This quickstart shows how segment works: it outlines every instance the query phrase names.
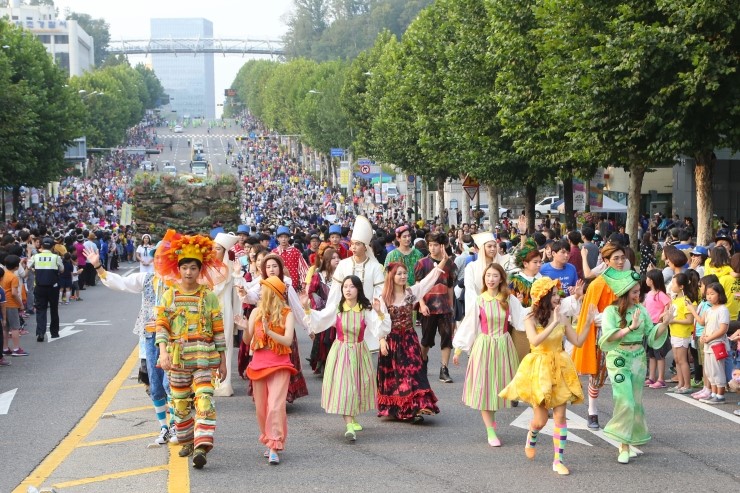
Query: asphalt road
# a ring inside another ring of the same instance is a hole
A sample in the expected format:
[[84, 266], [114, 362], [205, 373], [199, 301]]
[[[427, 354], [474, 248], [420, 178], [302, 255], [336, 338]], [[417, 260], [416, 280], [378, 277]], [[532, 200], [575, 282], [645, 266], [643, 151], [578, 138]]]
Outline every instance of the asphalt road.
[[[57, 491], [166, 492], [175, 478], [181, 491], [207, 492], [248, 491], [360, 491], [391, 489], [398, 491], [529, 491], [565, 487], [574, 491], [604, 490], [608, 485], [618, 485], [622, 491], [642, 491], [651, 486], [669, 491], [727, 491], [740, 485], [737, 438], [740, 420], [731, 414], [739, 395], [729, 394], [729, 404], [719, 409], [692, 405], [653, 389], [645, 391], [645, 405], [653, 441], [640, 448], [644, 454], [627, 466], [616, 463], [617, 449], [597, 435], [580, 428], [587, 413], [584, 405], [571, 406], [569, 420], [571, 437], [564, 455], [572, 476], [559, 478], [551, 470], [551, 438], [541, 435], [536, 460], [528, 461], [522, 452], [526, 431], [510, 424], [516, 420], [526, 425], [526, 406], [498, 412], [497, 417], [503, 448], [488, 447], [479, 413], [461, 404], [464, 367], [452, 367], [453, 384], [437, 382], [439, 351], [431, 350], [430, 378], [442, 412], [417, 426], [378, 418], [371, 412], [358, 418], [365, 428], [353, 445], [344, 440], [342, 418], [325, 414], [320, 407], [320, 377], [306, 373], [310, 395], [289, 405], [287, 449], [279, 466], [268, 466], [262, 455], [252, 401], [246, 395], [246, 382], [236, 381], [234, 397], [217, 399], [218, 423], [216, 446], [204, 471], [195, 471], [176, 456], [177, 446], [148, 448], [158, 428], [143, 387], [136, 385], [136, 337], [130, 332], [140, 303], [139, 296], [115, 293], [100, 285], [84, 291], [84, 301], [60, 307], [63, 325], [83, 330], [53, 342], [37, 343], [31, 335], [23, 336], [23, 345], [32, 354], [26, 358], [12, 358], [12, 366], [0, 369], [0, 394], [17, 388], [7, 415], [0, 415], [0, 492], [11, 491], [35, 470], [48, 469], [48, 474], [36, 486], [56, 485]], [[607, 386], [600, 399], [602, 424], [607, 423], [611, 410], [611, 395]], [[305, 336], [299, 340], [302, 356], [308, 355], [310, 342]], [[70, 451], [69, 440], [84, 442]], [[104, 407], [100, 407], [101, 396], [109, 396]], [[53, 468], [48, 463], [58, 457], [62, 458]], [[113, 419], [102, 418], [106, 408]], [[35, 469], [48, 456], [45, 466]]]

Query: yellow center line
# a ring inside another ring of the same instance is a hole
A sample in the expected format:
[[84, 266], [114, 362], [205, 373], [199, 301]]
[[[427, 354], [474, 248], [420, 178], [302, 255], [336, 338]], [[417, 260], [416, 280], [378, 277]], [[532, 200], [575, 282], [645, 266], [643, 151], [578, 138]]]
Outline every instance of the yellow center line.
[[190, 492], [190, 488], [189, 475], [190, 471], [189, 466], [190, 461], [187, 457], [183, 458], [178, 456], [179, 448], [176, 446], [169, 446], [169, 458], [168, 493], [177, 493]]
[[144, 434], [134, 435], [129, 436], [119, 437], [94, 441], [86, 442], [82, 442], [77, 445], [77, 447], [85, 447], [118, 443], [136, 440], [146, 438], [154, 437], [160, 435], [157, 433], [148, 433]]
[[95, 427], [101, 415], [110, 404], [120, 388], [139, 362], [139, 349], [137, 345], [116, 375], [105, 388], [98, 399], [74, 428], [60, 443], [20, 485], [14, 489], [12, 493], [25, 493], [29, 486], [40, 487], [50, 476], [67, 458], [80, 443]]
[[146, 406], [135, 407], [110, 411], [106, 411], [103, 415], [115, 415], [129, 413], [142, 411], [147, 410], [152, 410], [154, 406], [150, 405]]
[[93, 483], [139, 475], [166, 470], [169, 467], [166, 465], [159, 465], [161, 466], [156, 466], [114, 473], [68, 481], [54, 484], [53, 488], [61, 489]]

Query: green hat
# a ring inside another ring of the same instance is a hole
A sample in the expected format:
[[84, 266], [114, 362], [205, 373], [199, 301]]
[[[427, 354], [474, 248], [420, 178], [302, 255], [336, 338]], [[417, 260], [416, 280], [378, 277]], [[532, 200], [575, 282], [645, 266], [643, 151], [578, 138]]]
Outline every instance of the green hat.
[[618, 298], [626, 293], [641, 280], [640, 275], [636, 272], [632, 270], [628, 270], [622, 271], [609, 267], [605, 271], [602, 275], [607, 284]]

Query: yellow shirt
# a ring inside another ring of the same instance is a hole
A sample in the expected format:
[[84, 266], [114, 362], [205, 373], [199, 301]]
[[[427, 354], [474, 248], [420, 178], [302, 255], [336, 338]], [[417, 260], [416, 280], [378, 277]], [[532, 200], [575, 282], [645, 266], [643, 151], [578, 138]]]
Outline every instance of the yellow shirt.
[[[686, 320], [690, 313], [685, 303], [685, 296], [677, 296], [672, 302], [673, 307], [675, 307], [675, 313], [674, 320]], [[670, 334], [672, 337], [689, 338], [693, 332], [693, 325], [670, 323]]]

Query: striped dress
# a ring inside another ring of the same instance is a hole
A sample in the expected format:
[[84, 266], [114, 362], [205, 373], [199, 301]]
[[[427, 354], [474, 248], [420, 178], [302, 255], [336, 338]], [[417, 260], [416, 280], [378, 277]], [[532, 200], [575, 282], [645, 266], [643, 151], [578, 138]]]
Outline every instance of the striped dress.
[[487, 291], [477, 298], [477, 307], [479, 315], [480, 329], [471, 348], [466, 374], [463, 395], [463, 403], [474, 409], [492, 411], [511, 406], [511, 401], [499, 397], [499, 392], [503, 390], [514, 377], [519, 362], [515, 347], [507, 330], [506, 320], [509, 313], [497, 298], [493, 298]]
[[373, 408], [375, 404], [376, 385], [370, 353], [364, 339], [366, 327], [366, 317], [370, 311], [362, 310], [358, 304], [352, 309], [338, 313], [336, 320], [336, 338], [327, 357], [322, 386], [321, 406], [327, 413], [351, 416], [355, 416]]

